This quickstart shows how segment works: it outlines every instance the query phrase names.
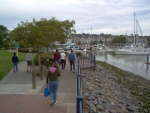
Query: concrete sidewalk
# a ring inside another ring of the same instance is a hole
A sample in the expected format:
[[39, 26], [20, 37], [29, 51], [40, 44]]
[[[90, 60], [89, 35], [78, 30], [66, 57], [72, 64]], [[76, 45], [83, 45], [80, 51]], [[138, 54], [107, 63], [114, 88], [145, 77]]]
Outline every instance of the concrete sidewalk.
[[[3, 112], [8, 113], [12, 113], [12, 110], [14, 110], [18, 104], [18, 103], [22, 103], [22, 108], [27, 108], [22, 110], [25, 110], [21, 112], [25, 112], [24, 113], [28, 111], [28, 113], [32, 113], [37, 112], [37, 108], [35, 107], [41, 108], [40, 112], [38, 113], [45, 113], [49, 112], [54, 113], [76, 113], [76, 77], [77, 73], [73, 73], [69, 71], [69, 63], [67, 63], [65, 71], [60, 69], [61, 73], [61, 77], [59, 78], [59, 82], [58, 97], [57, 102], [58, 102], [55, 107], [51, 107], [49, 106], [49, 102], [50, 98], [48, 97], [44, 97], [44, 91], [46, 78], [44, 76], [44, 79], [42, 81], [40, 77], [36, 77], [36, 89], [32, 89], [32, 73], [28, 73], [27, 70], [27, 65], [25, 61], [20, 63], [19, 62], [18, 67], [19, 67], [18, 72], [14, 73], [13, 70], [13, 69], [9, 72], [7, 76], [0, 81], [0, 102], [1, 100], [0, 107], [0, 113]], [[31, 109], [34, 103], [35, 103], [34, 108], [36, 109]], [[29, 106], [28, 109], [25, 105], [31, 106], [31, 108]], [[19, 113], [20, 113], [18, 109], [18, 112], [16, 110], [15, 113]], [[45, 104], [41, 106], [40, 106], [43, 102]], [[7, 108], [4, 106], [8, 106]], [[3, 104], [2, 102], [3, 100]]]

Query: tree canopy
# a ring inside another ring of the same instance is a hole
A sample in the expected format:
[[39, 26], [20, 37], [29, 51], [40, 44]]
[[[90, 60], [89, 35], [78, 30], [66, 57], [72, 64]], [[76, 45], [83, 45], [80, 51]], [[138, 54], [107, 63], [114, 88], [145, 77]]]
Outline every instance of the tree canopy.
[[126, 37], [122, 35], [120, 36], [116, 36], [118, 37], [113, 38], [112, 43], [126, 43]]
[[60, 42], [65, 40], [69, 35], [75, 32], [75, 31], [76, 30], [72, 29], [74, 24], [75, 24], [75, 21], [68, 21], [70, 20], [60, 21], [58, 20], [53, 17], [49, 20], [48, 20], [44, 18], [43, 17], [40, 21], [36, 21], [34, 18], [32, 22], [25, 21], [27, 22], [21, 22], [15, 29], [11, 31], [10, 36], [14, 40], [19, 43], [21, 47], [35, 47], [39, 48], [43, 47], [47, 47], [52, 43], [56, 41], [60, 41]]
[[5, 41], [8, 35], [8, 31], [7, 27], [6, 27], [2, 25], [0, 25], [0, 46], [2, 46], [4, 41], [4, 39]]
[[55, 41], [60, 42], [64, 41], [67, 38], [71, 36], [71, 34], [74, 34], [75, 32], [75, 30], [73, 28], [75, 21], [68, 21], [70, 20], [60, 21], [58, 20], [53, 17], [52, 18], [48, 20], [44, 18], [42, 18], [38, 21], [37, 22], [34, 18], [32, 22], [27, 22], [29, 21], [24, 22], [22, 21], [19, 25], [18, 23], [18, 27], [14, 28], [15, 29], [11, 31], [9, 35], [12, 39], [13, 40], [17, 43], [19, 43], [20, 47], [25, 48], [29, 47], [36, 48], [38, 52], [38, 62], [40, 66], [40, 49], [44, 47], [49, 47], [50, 45], [51, 44], [55, 42]]

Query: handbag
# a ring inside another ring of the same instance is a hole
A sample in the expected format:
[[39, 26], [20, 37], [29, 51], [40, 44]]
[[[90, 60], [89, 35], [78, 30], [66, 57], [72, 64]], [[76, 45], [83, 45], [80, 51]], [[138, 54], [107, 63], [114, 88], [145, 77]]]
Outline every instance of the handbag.
[[50, 95], [50, 93], [48, 87], [45, 87], [44, 92], [44, 96], [46, 97]]

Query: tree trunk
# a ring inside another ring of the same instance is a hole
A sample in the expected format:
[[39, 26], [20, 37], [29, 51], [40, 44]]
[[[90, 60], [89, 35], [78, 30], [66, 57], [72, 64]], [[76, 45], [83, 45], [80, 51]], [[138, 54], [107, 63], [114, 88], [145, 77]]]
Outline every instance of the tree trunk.
[[38, 48], [38, 65], [40, 66], [41, 65], [40, 56], [40, 48], [38, 46], [37, 50]]

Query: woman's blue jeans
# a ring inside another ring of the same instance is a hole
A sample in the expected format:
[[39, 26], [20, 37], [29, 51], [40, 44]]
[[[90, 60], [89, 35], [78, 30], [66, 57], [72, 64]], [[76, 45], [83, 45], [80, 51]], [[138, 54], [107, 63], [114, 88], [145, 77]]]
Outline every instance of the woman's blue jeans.
[[56, 102], [57, 96], [58, 82], [59, 81], [49, 81], [49, 86], [50, 96], [50, 100], [54, 102]]

